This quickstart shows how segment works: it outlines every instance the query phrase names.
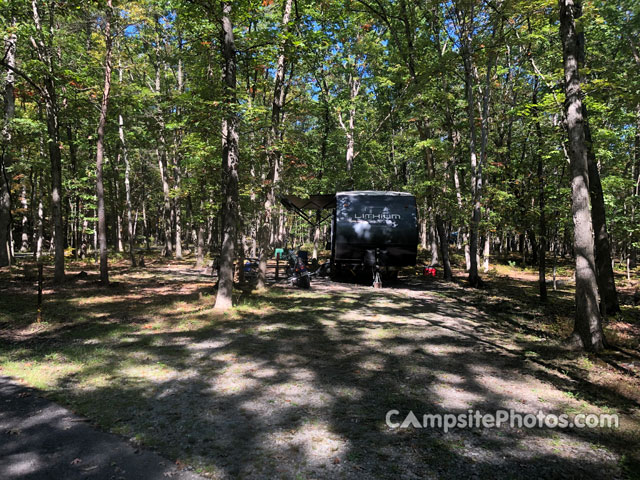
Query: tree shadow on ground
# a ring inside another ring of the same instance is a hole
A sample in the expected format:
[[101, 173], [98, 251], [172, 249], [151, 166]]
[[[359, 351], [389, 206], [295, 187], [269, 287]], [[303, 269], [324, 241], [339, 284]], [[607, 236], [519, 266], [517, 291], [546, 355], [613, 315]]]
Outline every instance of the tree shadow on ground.
[[[111, 296], [88, 283], [62, 295], [51, 308], [66, 312], [56, 328], [0, 344], [14, 360], [45, 363], [56, 355], [79, 368], [58, 377], [51, 388], [52, 394], [105, 427], [152, 447], [173, 458], [202, 467], [218, 478], [557, 478], [615, 478], [623, 475], [620, 466], [631, 442], [626, 430], [566, 430], [510, 428], [484, 429], [390, 428], [384, 423], [388, 410], [398, 410], [397, 421], [411, 411], [418, 415], [440, 413], [466, 414], [471, 408], [489, 413], [501, 408], [526, 413], [546, 412], [564, 413], [583, 408], [581, 402], [562, 394], [572, 381], [538, 367], [518, 349], [504, 343], [511, 327], [451, 297], [439, 286], [432, 292], [415, 287], [413, 296], [345, 286], [309, 292], [279, 289], [252, 295], [230, 316], [213, 313], [207, 287], [171, 281], [159, 286], [157, 278], [128, 279]], [[179, 307], [183, 303], [204, 305], [187, 315], [195, 327], [189, 328]], [[154, 315], [162, 318], [162, 329], [144, 328]], [[78, 296], [92, 300], [82, 304], [72, 300]], [[128, 293], [138, 289], [134, 303]], [[22, 306], [25, 298], [12, 301]]]

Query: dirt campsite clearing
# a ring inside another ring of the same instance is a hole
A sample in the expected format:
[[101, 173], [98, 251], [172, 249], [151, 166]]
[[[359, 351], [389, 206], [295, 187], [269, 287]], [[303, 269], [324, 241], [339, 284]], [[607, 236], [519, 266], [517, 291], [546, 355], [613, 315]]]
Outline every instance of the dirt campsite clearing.
[[[580, 478], [622, 478], [637, 475], [640, 425], [640, 363], [631, 349], [610, 353], [609, 360], [563, 349], [560, 333], [547, 326], [545, 314], [500, 297], [500, 276], [472, 296], [455, 282], [429, 281], [420, 277], [404, 277], [382, 289], [316, 279], [308, 292], [281, 284], [264, 291], [237, 291], [237, 307], [224, 315], [213, 310], [212, 278], [207, 270], [195, 270], [185, 262], [151, 261], [144, 270], [115, 266], [110, 288], [99, 286], [96, 273], [81, 275], [61, 287], [46, 288], [42, 323], [36, 323], [33, 283], [20, 274], [4, 278], [0, 304], [0, 374], [16, 378], [81, 415], [98, 428], [118, 434], [135, 445], [153, 449], [170, 460], [211, 478], [486, 478]], [[430, 428], [425, 424], [396, 428], [412, 411], [421, 422], [424, 414], [494, 414], [500, 409], [525, 414], [616, 414], [619, 427], [561, 429], [503, 425], [499, 428]], [[557, 316], [564, 301], [571, 302], [569, 289], [556, 292]], [[530, 287], [527, 278], [521, 278], [520, 290]]]

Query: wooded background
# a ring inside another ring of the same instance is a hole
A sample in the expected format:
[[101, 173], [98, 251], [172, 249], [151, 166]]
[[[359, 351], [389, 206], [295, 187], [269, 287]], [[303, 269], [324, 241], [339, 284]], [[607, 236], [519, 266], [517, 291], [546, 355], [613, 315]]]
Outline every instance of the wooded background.
[[260, 257], [259, 287], [265, 283], [266, 260], [276, 246], [312, 244], [314, 257], [324, 246], [328, 227], [312, 228], [283, 211], [277, 199], [280, 194], [304, 195], [354, 189], [409, 191], [418, 197], [422, 245], [450, 277], [449, 250], [465, 253], [471, 284], [477, 286], [494, 253], [519, 252], [523, 262], [539, 265], [541, 300], [546, 297], [545, 263], [561, 257], [576, 256], [578, 318], [617, 312], [612, 269], [622, 269], [631, 278], [640, 244], [640, 6], [634, 0], [464, 0], [446, 1], [368, 0], [108, 1], [3, 0], [0, 4], [2, 90], [4, 94], [0, 175], [0, 266], [10, 264], [16, 251], [54, 258], [56, 282], [64, 279], [64, 255], [80, 257], [100, 251], [102, 281], [108, 282], [107, 250], [124, 253], [135, 266], [141, 252], [158, 245], [164, 255], [180, 258], [189, 250], [201, 266], [207, 253], [220, 260], [219, 303], [224, 308], [231, 304], [233, 260]]

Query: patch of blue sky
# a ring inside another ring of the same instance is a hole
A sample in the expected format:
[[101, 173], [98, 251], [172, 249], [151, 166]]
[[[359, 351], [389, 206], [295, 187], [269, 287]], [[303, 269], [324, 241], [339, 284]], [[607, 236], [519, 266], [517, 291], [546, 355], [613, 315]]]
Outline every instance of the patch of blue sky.
[[124, 35], [127, 37], [135, 37], [139, 35], [139, 26], [137, 25], [128, 25], [124, 30]]

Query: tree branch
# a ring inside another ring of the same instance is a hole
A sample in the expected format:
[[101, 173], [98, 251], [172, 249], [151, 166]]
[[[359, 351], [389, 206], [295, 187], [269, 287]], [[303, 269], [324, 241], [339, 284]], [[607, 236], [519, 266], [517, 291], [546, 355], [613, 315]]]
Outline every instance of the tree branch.
[[7, 64], [5, 60], [0, 60], [0, 66], [4, 67], [14, 72], [14, 73], [22, 78], [33, 87], [34, 87], [43, 98], [48, 98], [48, 95], [45, 90], [34, 82], [27, 74], [23, 72], [19, 69], [8, 64]]
[[399, 102], [406, 93], [408, 89], [412, 82], [409, 80], [400, 94], [397, 99], [396, 102], [392, 107], [388, 114], [381, 120], [375, 130], [367, 137], [358, 151], [354, 155], [354, 160], [359, 155], [364, 147], [375, 137], [382, 127], [391, 116], [398, 108]]
[[623, 35], [626, 37], [628, 41], [633, 55], [637, 65], [640, 66], [640, 55], [637, 47], [634, 43], [632, 37], [625, 33]]

